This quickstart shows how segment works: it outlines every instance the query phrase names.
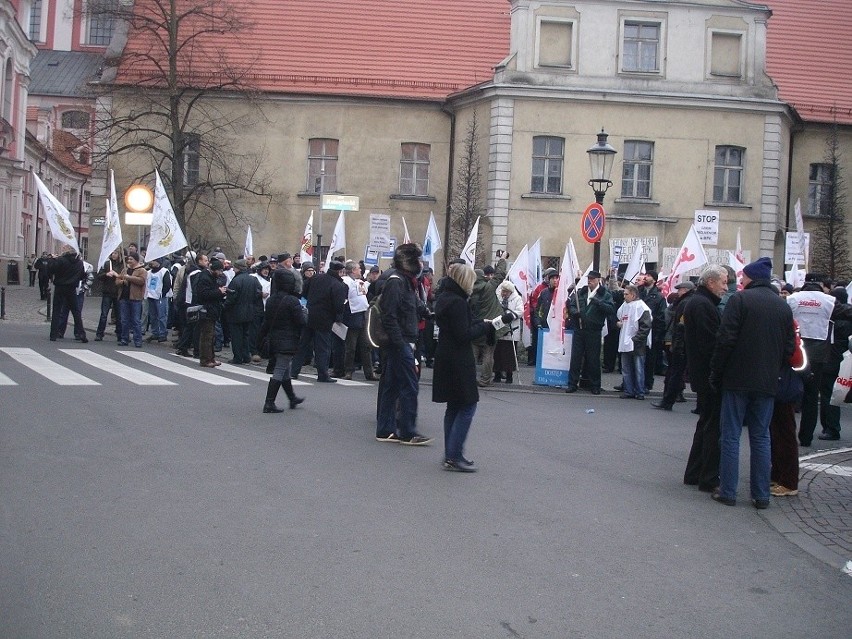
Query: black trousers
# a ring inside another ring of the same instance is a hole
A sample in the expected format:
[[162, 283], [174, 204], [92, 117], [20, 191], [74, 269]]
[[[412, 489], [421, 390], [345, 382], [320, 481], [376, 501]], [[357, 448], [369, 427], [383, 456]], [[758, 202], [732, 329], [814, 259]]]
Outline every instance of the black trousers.
[[578, 387], [581, 373], [589, 378], [590, 390], [599, 390], [601, 386], [601, 329], [580, 329], [574, 331], [573, 336], [568, 385], [570, 387]]
[[820, 410], [820, 395], [823, 372], [825, 366], [824, 362], [810, 362], [810, 370], [812, 374], [803, 378], [804, 391], [801, 404], [801, 413], [798, 437], [800, 444], [808, 447], [812, 442]]
[[720, 440], [720, 428], [721, 396], [707, 391], [703, 392], [698, 391], [698, 406], [699, 414], [692, 445], [689, 455], [684, 475], [684, 483], [688, 485], [696, 485], [705, 490], [710, 490], [719, 486]]
[[72, 314], [74, 322], [74, 335], [78, 337], [85, 336], [85, 332], [80, 309], [77, 304], [76, 286], [54, 286], [54, 296], [52, 302], [52, 312], [50, 332], [50, 339], [56, 339], [59, 335], [59, 328], [62, 321], [62, 311], [64, 305]]
[[686, 358], [685, 354], [676, 349], [670, 352], [669, 366], [667, 370], [663, 396], [662, 401], [666, 406], [673, 406], [678, 397], [685, 388]]

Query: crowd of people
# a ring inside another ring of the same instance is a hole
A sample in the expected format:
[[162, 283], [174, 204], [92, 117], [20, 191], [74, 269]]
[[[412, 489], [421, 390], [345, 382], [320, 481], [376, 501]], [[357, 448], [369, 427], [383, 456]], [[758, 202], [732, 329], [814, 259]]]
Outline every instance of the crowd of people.
[[[772, 277], [770, 258], [762, 258], [744, 267], [740, 281], [730, 267], [710, 264], [696, 280], [678, 283], [666, 299], [659, 289], [657, 272], [649, 271], [628, 282], [590, 270], [585, 284], [567, 283], [564, 309], [553, 309], [560, 287], [558, 271], [548, 268], [525, 304], [514, 284], [506, 278], [508, 254], [498, 251], [495, 262], [476, 270], [462, 260], [451, 261], [443, 278], [435, 283], [416, 243], [397, 246], [391, 267], [383, 272], [350, 259], [314, 265], [286, 252], [268, 257], [243, 256], [231, 263], [221, 251], [187, 253], [145, 262], [145, 250], [132, 244], [124, 251], [115, 250], [96, 271], [73, 251], [33, 262], [43, 298], [54, 283], [51, 341], [64, 337], [69, 314], [73, 317], [75, 339], [87, 343], [80, 310], [95, 277], [101, 283], [101, 312], [94, 340], [103, 341], [112, 315], [118, 345], [141, 348], [145, 342], [167, 343], [173, 329], [176, 352], [210, 369], [221, 365], [215, 353], [230, 344], [233, 365], [265, 365], [270, 377], [262, 412], [279, 413], [275, 398], [283, 388], [292, 410], [305, 401], [294, 394], [292, 382], [311, 363], [321, 384], [362, 374], [365, 380], [377, 381], [376, 440], [422, 447], [433, 441], [416, 427], [421, 366], [434, 367], [432, 400], [444, 404], [445, 469], [473, 473], [477, 467], [465, 457], [464, 444], [479, 401], [479, 389], [502, 382], [513, 383], [526, 315], [531, 329], [526, 364], [535, 365], [538, 327], [546, 327], [551, 312], [561, 312], [572, 339], [567, 394], [583, 388], [595, 395], [602, 393], [602, 372], [622, 372], [619, 398], [641, 400], [653, 389], [655, 376], [665, 376], [661, 397], [652, 407], [671, 411], [688, 383], [697, 396], [695, 433], [682, 480], [727, 505], [735, 504], [738, 479], [740, 432], [747, 426], [751, 453], [751, 499], [756, 508], [766, 508], [770, 497], [797, 494], [799, 446], [810, 446], [819, 420], [822, 440], [840, 439], [840, 409], [828, 401], [852, 332], [852, 309], [843, 286], [811, 275], [799, 290]], [[368, 314], [372, 303], [388, 341], [380, 348], [370, 342]]]

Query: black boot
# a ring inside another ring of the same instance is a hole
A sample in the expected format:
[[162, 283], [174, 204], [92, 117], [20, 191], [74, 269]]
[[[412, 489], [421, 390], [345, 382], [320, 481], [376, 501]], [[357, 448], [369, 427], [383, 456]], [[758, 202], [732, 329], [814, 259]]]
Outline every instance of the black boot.
[[282, 384], [280, 381], [274, 379], [270, 379], [268, 384], [267, 393], [263, 409], [263, 413], [279, 413], [283, 412], [283, 409], [279, 409], [275, 404], [275, 399]]
[[512, 384], [513, 382], [513, 373], [511, 372], [507, 372], [506, 374], [506, 378], [505, 382], [508, 384]]
[[292, 382], [290, 379], [286, 379], [281, 384], [289, 400], [289, 405], [290, 409], [294, 409], [300, 404], [304, 402], [304, 398], [300, 398], [296, 396], [293, 389]]
[[502, 373], [497, 372], [499, 373], [494, 373], [493, 382], [501, 382], [502, 380]]

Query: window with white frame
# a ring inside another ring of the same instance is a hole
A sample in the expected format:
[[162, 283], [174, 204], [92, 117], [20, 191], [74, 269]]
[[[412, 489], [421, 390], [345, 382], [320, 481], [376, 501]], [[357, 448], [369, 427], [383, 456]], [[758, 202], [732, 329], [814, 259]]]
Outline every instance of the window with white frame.
[[574, 68], [574, 60], [575, 22], [571, 20], [547, 19], [539, 18], [538, 25], [536, 59], [536, 67], [551, 67]]
[[635, 72], [656, 73], [660, 71], [660, 49], [662, 25], [658, 22], [649, 22], [626, 20], [623, 25], [623, 34], [621, 58], [621, 70], [625, 72]]
[[429, 184], [430, 150], [430, 144], [404, 143], [401, 146], [401, 153], [399, 187], [399, 194], [411, 196], [427, 196]]
[[335, 139], [314, 138], [309, 140], [308, 173], [307, 191], [314, 193], [337, 192], [337, 170], [339, 141]]
[[86, 44], [97, 46], [106, 46], [110, 44], [114, 28], [115, 20], [115, 15], [118, 9], [118, 0], [88, 0], [86, 7]]
[[650, 198], [652, 177], [654, 143], [649, 141], [627, 140], [624, 144], [624, 148], [621, 196], [627, 198]]
[[83, 213], [90, 213], [91, 201], [91, 192], [87, 190], [83, 190]]
[[830, 214], [832, 203], [832, 192], [834, 180], [834, 165], [827, 163], [811, 163], [809, 169], [808, 202], [808, 214], [814, 216], [825, 216]]
[[553, 194], [562, 194], [562, 178], [564, 158], [564, 138], [551, 136], [534, 136], [533, 143], [531, 193]]
[[42, 4], [42, 0], [33, 0], [30, 9], [28, 35], [29, 39], [35, 42], [41, 42], [41, 36]]
[[200, 135], [192, 133], [186, 133], [184, 136], [184, 149], [183, 153], [184, 159], [184, 173], [183, 178], [185, 186], [195, 186], [199, 183], [200, 167]]
[[715, 151], [713, 201], [719, 203], [742, 203], [742, 186], [745, 149], [734, 146], [716, 146]]

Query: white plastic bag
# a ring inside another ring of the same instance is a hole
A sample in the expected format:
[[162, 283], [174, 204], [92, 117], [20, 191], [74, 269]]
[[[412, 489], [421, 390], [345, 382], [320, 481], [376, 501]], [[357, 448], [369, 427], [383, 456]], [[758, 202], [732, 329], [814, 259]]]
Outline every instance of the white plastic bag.
[[830, 404], [836, 406], [842, 406], [845, 404], [852, 403], [852, 352], [846, 351], [841, 363], [838, 376], [835, 381]]

